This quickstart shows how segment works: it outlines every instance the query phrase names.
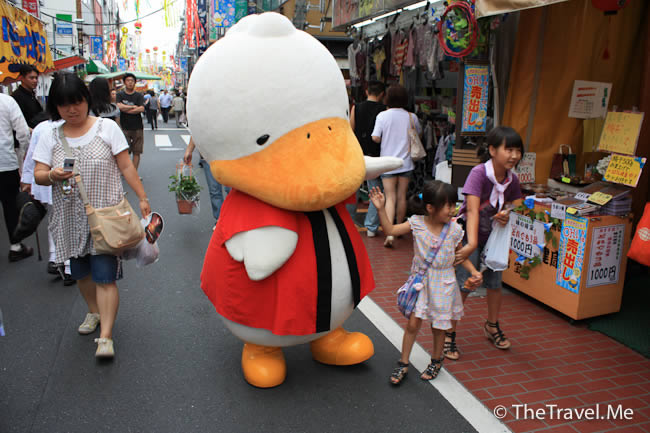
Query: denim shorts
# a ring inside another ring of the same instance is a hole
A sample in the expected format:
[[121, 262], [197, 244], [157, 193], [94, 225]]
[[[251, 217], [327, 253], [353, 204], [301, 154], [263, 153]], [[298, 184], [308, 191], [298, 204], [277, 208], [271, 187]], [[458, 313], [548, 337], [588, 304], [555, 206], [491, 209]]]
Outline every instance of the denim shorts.
[[86, 255], [86, 256], [70, 259], [70, 265], [71, 277], [75, 280], [80, 280], [91, 274], [93, 282], [101, 284], [107, 284], [112, 283], [122, 278], [122, 272], [121, 259], [112, 255]]
[[414, 170], [409, 170], [409, 171], [398, 173], [386, 174], [382, 174], [381, 176], [382, 180], [384, 178], [399, 177], [403, 177], [410, 178], [413, 171]]
[[[483, 280], [482, 287], [489, 289], [500, 289], [502, 285], [502, 271], [493, 271], [488, 268], [483, 273]], [[456, 266], [456, 274], [459, 287], [462, 292], [470, 292], [472, 291], [464, 288], [465, 281], [472, 275], [461, 265]], [[480, 244], [472, 253], [469, 257], [469, 259], [476, 268], [478, 270], [480, 270], [480, 264], [485, 246], [485, 244]], [[466, 239], [465, 238], [462, 245], [466, 245]]]

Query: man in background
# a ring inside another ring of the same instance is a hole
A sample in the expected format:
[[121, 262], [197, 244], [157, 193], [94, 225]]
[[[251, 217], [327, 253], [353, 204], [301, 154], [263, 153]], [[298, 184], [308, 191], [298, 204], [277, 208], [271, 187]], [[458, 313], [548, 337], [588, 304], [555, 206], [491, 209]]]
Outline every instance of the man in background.
[[159, 99], [160, 107], [164, 123], [168, 123], [169, 112], [171, 108], [172, 102], [172, 96], [169, 94], [167, 89], [164, 89], [162, 94]]
[[36, 67], [30, 64], [25, 64], [20, 66], [18, 78], [21, 82], [20, 86], [11, 94], [18, 104], [25, 120], [29, 128], [33, 129], [37, 124], [34, 119], [36, 115], [44, 111], [42, 106], [36, 98], [35, 91], [38, 84], [38, 79], [39, 73]]
[[142, 116], [141, 115], [144, 111], [144, 98], [142, 94], [135, 91], [136, 78], [134, 74], [130, 73], [126, 73], [123, 78], [125, 88], [116, 95], [117, 105], [120, 110], [120, 124], [124, 133], [130, 148], [134, 165], [137, 171], [139, 166], [140, 158], [143, 151], [143, 144], [144, 140]]
[[[378, 81], [370, 81], [366, 90], [367, 100], [356, 105], [351, 109], [350, 122], [351, 126], [362, 148], [364, 155], [374, 157], [380, 157], [380, 144], [374, 142], [371, 136], [377, 115], [386, 109], [386, 106], [382, 103], [385, 91], [385, 85]], [[374, 237], [379, 227], [379, 217], [376, 209], [370, 200], [364, 224], [367, 230], [367, 237]], [[381, 188], [382, 184], [380, 178], [367, 180], [368, 192], [375, 186]], [[349, 205], [351, 213], [356, 212], [356, 206]]]

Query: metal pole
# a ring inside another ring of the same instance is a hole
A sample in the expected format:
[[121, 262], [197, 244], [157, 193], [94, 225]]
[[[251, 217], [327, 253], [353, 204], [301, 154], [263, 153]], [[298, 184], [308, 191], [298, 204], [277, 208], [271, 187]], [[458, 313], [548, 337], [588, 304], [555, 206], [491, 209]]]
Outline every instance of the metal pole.
[[57, 59], [56, 39], [56, 21], [55, 17], [52, 17], [53, 27], [53, 37], [54, 55], [54, 59]]

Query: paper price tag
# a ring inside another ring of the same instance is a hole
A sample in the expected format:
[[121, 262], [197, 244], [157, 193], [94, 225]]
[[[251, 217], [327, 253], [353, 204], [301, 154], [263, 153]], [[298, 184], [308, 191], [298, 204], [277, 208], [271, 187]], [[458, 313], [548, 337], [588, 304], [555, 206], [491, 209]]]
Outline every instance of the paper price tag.
[[573, 215], [574, 215], [578, 212], [577, 211], [575, 208], [569, 207], [568, 209], [567, 207], [566, 213]]
[[591, 195], [592, 194], [581, 192], [580, 192], [575, 195], [576, 200], [577, 199], [583, 201], [587, 201], [590, 199]]
[[562, 177], [561, 180], [564, 183], [570, 184], [571, 183], [571, 179], [567, 177]]
[[613, 197], [612, 195], [606, 194], [599, 191], [590, 196], [588, 200], [589, 202], [597, 204], [602, 206], [609, 202]]
[[563, 220], [565, 219], [566, 206], [562, 204], [556, 203], [552, 203], [551, 213], [551, 217], [553, 218], [557, 218]]

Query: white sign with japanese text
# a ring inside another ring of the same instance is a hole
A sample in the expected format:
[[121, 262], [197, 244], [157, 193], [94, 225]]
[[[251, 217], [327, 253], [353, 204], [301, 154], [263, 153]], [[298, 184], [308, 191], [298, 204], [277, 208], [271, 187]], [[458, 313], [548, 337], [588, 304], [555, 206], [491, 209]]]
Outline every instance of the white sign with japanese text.
[[519, 180], [521, 184], [535, 183], [535, 175], [536, 153], [526, 152], [523, 156], [517, 167], [516, 172]]
[[541, 254], [540, 250], [536, 245], [545, 243], [544, 232], [544, 226], [542, 222], [536, 220], [534, 221], [529, 217], [514, 212], [510, 214], [510, 224], [512, 229], [511, 242], [510, 247], [512, 251], [521, 256], [532, 258]]
[[620, 268], [622, 253], [623, 240], [625, 228], [625, 224], [593, 228], [591, 248], [586, 286], [589, 287], [612, 284], [617, 284], [620, 276]]

